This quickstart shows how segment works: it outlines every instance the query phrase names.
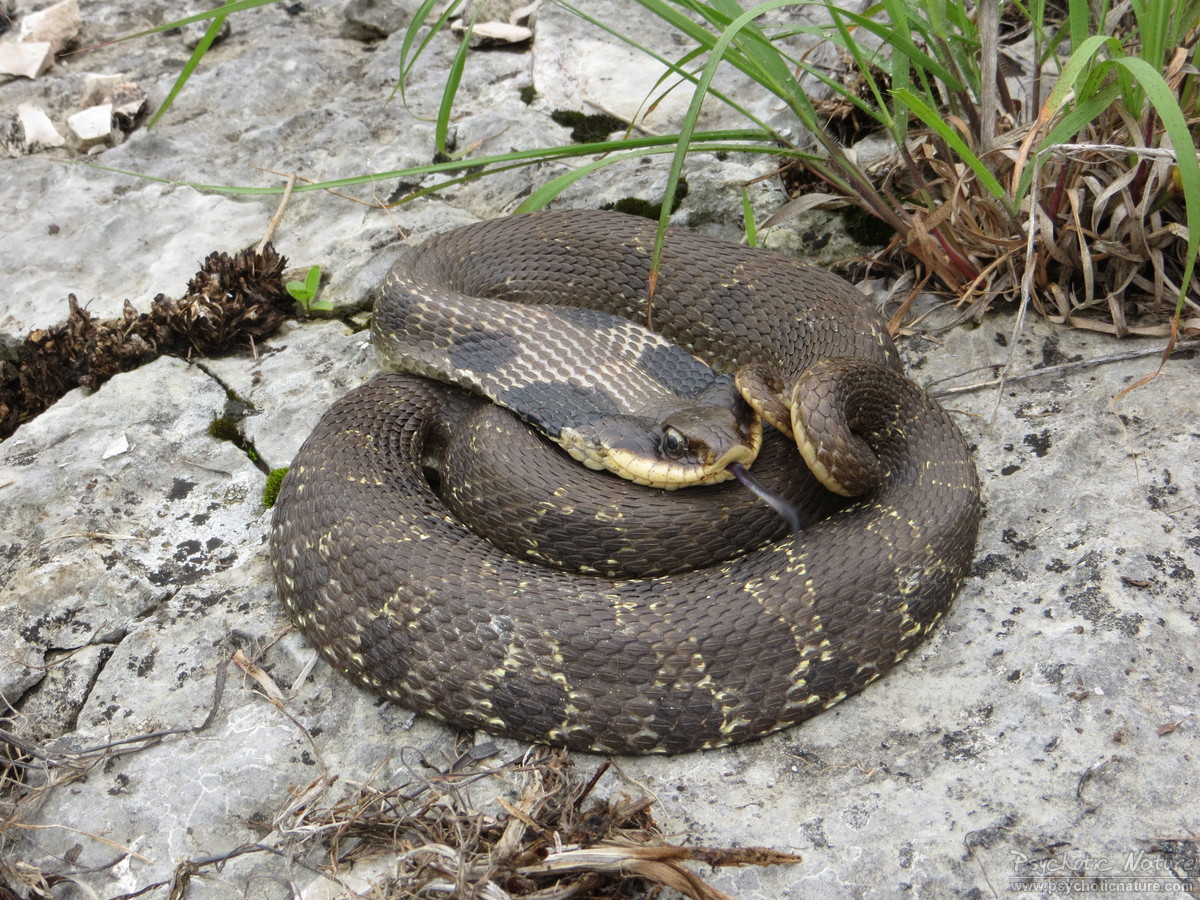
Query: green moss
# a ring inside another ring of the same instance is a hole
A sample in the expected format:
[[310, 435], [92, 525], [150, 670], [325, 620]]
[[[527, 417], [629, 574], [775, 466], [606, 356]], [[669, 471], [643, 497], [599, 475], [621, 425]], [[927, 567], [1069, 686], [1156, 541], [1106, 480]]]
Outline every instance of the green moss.
[[575, 110], [556, 110], [551, 113], [551, 118], [558, 124], [572, 129], [571, 140], [577, 143], [590, 143], [604, 141], [613, 131], [623, 131], [627, 126], [626, 122], [614, 116], [606, 114], [595, 114], [589, 115]]
[[215, 439], [229, 442], [242, 451], [253, 462], [261, 469], [265, 469], [253, 444], [247, 440], [241, 432], [238, 423], [238, 419], [233, 416], [227, 415], [212, 419], [208, 428], [208, 434]]
[[231, 442], [240, 447], [243, 439], [236, 421], [232, 418], [227, 416], [213, 418], [208, 427], [208, 434], [215, 439]]
[[388, 205], [394, 204], [420, 189], [421, 183], [414, 181], [401, 181], [396, 184], [394, 188], [388, 196], [387, 201]]
[[[613, 203], [603, 204], [601, 208], [639, 216], [657, 221], [660, 217], [663, 203], [650, 201], [634, 197], [627, 197]], [[671, 210], [672, 214], [677, 210], [688, 193], [688, 186], [686, 180], [681, 178], [678, 184]]]
[[537, 90], [531, 85], [520, 87], [519, 94], [520, 100], [527, 105], [531, 104], [537, 96]]
[[288, 471], [288, 467], [272, 469], [268, 474], [264, 487], [262, 498], [264, 507], [268, 509], [273, 508], [278, 496], [279, 490], [284, 477]]
[[636, 197], [627, 197], [612, 203], [603, 204], [601, 208], [638, 216], [657, 221], [661, 212], [661, 203], [656, 203]]

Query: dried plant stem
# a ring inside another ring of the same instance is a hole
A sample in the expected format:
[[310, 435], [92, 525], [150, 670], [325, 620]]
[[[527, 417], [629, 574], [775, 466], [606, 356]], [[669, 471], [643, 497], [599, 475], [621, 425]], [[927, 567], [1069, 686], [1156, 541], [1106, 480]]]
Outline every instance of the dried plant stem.
[[288, 205], [298, 176], [294, 173], [288, 173], [284, 190], [276, 210], [269, 222], [266, 230], [256, 249], [256, 253], [261, 254], [266, 246], [273, 238], [279, 224], [282, 219]]
[[[1161, 347], [1155, 347], [1039, 368], [1024, 373], [1012, 374], [966, 385], [951, 387], [931, 392], [932, 396], [940, 398], [1042, 377], [1062, 374], [1069, 371], [1136, 359], [1162, 355], [1163, 351]], [[1200, 340], [1178, 342], [1174, 349], [1175, 353], [1200, 349]]]

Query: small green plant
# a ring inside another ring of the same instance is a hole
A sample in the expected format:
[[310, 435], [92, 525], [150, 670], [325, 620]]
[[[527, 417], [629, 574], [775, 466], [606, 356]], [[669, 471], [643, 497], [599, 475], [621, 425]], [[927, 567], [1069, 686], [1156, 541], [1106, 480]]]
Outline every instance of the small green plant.
[[308, 314], [315, 312], [326, 312], [333, 309], [333, 302], [326, 299], [316, 300], [319, 289], [321, 276], [321, 270], [320, 266], [315, 265], [310, 267], [303, 282], [293, 280], [286, 283], [285, 287], [290, 295], [297, 301]]
[[288, 471], [287, 467], [273, 469], [269, 472], [263, 489], [262, 499], [264, 508], [271, 509], [275, 505], [282, 482]]

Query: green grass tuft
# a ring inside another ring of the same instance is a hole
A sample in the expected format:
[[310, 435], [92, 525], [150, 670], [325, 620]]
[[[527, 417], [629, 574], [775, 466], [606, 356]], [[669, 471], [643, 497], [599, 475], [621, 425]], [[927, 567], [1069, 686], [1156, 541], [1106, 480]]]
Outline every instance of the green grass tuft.
[[[1030, 300], [1053, 320], [1125, 335], [1141, 322], [1200, 315], [1188, 293], [1200, 292], [1194, 266], [1200, 250], [1200, 166], [1191, 134], [1200, 90], [1200, 0], [1055, 0], [879, 0], [860, 14], [833, 0], [769, 0], [746, 9], [736, 0], [633, 0], [640, 12], [611, 25], [565, 0], [559, 5], [663, 66], [664, 74], [646, 88], [639, 112], [631, 120], [559, 110], [554, 120], [571, 127], [573, 144], [482, 156], [452, 146], [451, 129], [458, 89], [471, 76], [470, 41], [450, 37], [448, 27], [464, 0], [421, 0], [403, 37], [395, 93], [404, 99], [405, 82], [433, 42], [453, 40], [455, 48], [435, 121], [432, 164], [296, 186], [296, 193], [392, 180], [416, 185], [396, 199], [403, 203], [495, 173], [553, 162], [575, 162], [531, 192], [518, 211], [543, 208], [575, 183], [611, 166], [670, 155], [663, 205], [673, 211], [686, 160], [693, 152], [772, 155], [783, 171], [801, 165], [808, 173], [800, 191], [834, 194], [895, 231], [886, 254], [898, 252], [952, 292], [984, 307], [995, 298]], [[713, 85], [720, 68], [734, 68], [753, 80], [758, 102], [791, 115], [775, 128]], [[691, 91], [691, 104], [676, 134], [642, 134], [636, 127], [671, 91]], [[669, 58], [639, 43], [635, 24], [653, 16], [678, 31], [680, 48]], [[891, 158], [868, 168], [843, 142], [872, 131], [891, 140]], [[705, 101], [721, 102], [744, 120], [746, 128], [701, 132], [696, 126]], [[213, 35], [222, 18], [273, 0], [233, 0], [211, 11], [161, 25], [142, 35], [209, 19]], [[1027, 67], [1009, 64], [1011, 33], [1030, 35]], [[191, 184], [200, 189], [246, 194], [280, 193], [283, 189]], [[823, 9], [829, 23], [813, 25], [795, 15], [802, 7]], [[812, 48], [821, 42], [831, 46], [840, 62], [831, 69]], [[180, 89], [206, 50], [202, 44], [175, 85]], [[528, 103], [536, 94], [528, 87], [520, 95]]]

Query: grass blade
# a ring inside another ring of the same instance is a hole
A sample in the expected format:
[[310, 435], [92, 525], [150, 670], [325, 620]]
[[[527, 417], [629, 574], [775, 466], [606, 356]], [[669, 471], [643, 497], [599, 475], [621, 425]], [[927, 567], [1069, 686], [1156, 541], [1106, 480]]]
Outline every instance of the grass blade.
[[[164, 101], [146, 125], [148, 130], [154, 127], [171, 106], [217, 37], [228, 16], [229, 12], [217, 11], [204, 34], [176, 79]], [[227, 2], [226, 7], [236, 5]]]
[[[544, 207], [571, 185], [604, 167], [638, 158], [675, 153], [675, 146], [648, 147], [605, 156], [568, 171], [552, 179], [532, 192], [513, 212], [519, 213], [530, 212]], [[781, 150], [765, 141], [752, 144], [724, 143], [705, 143], [695, 137], [688, 153], [706, 152], [753, 153], [776, 157], [782, 156], [797, 159], [809, 159], [812, 155], [799, 151]], [[673, 136], [673, 140], [677, 141], [679, 136]], [[426, 192], [441, 188], [437, 186]]]
[[[450, 120], [452, 116], [455, 97], [462, 78], [470, 48], [470, 42], [476, 18], [473, 17], [461, 39], [447, 75], [435, 123], [435, 147], [437, 152], [447, 157], [453, 156], [447, 144]], [[476, 7], [475, 16], [477, 17], [483, 6]]]
[[1192, 224], [1188, 231], [1187, 255], [1175, 316], [1181, 315], [1187, 295], [1200, 246], [1200, 159], [1197, 155], [1187, 120], [1172, 91], [1157, 69], [1145, 60], [1134, 57], [1122, 57], [1112, 61], [1113, 65], [1122, 67], [1138, 82], [1162, 123], [1174, 149], [1179, 180], [1185, 199], [1186, 221]]
[[[538, 148], [495, 155], [419, 165], [403, 169], [361, 174], [323, 181], [296, 185], [291, 192], [299, 193], [375, 184], [389, 180], [406, 180], [426, 175], [467, 170], [481, 170], [513, 164], [532, 164], [561, 159], [571, 159], [624, 150], [654, 147], [667, 148], [662, 152], [673, 152], [678, 135], [644, 136], [561, 147]], [[206, 192], [254, 196], [280, 195], [288, 188], [282, 186], [260, 187], [255, 186], [210, 184], [174, 180], [97, 164], [85, 160], [78, 163], [94, 168], [153, 182], [187, 187]], [[694, 134], [695, 140], [709, 142], [707, 149], [714, 151], [725, 149], [738, 152], [764, 151], [766, 147], [764, 133], [752, 130], [721, 130]], [[773, 152], [778, 152], [778, 148], [770, 147]]]
[[1007, 193], [996, 178], [956, 131], [948, 125], [940, 114], [928, 106], [923, 100], [909, 89], [894, 92], [923, 123], [942, 138], [962, 161], [969, 166], [980, 182], [992, 196], [1003, 202], [1011, 214], [1015, 212]]
[[964, 90], [964, 86], [960, 79], [945, 66], [917, 46], [908, 35], [868, 17], [839, 8], [836, 15], [843, 16], [889, 45], [893, 52], [899, 51], [911, 62], [914, 67], [931, 75], [943, 83], [949, 91], [956, 92]]
[[[866, 80], [877, 106], [872, 112], [874, 118], [882, 124], [892, 135], [896, 143], [902, 143], [906, 117], [902, 115], [897, 120], [889, 110], [877, 80], [873, 77], [871, 63], [863, 56], [859, 43], [853, 39], [841, 16], [834, 7], [829, 7], [835, 25], [839, 33], [842, 45], [852, 57], [859, 73]], [[906, 80], [908, 69], [904, 55], [900, 54], [890, 62], [894, 73], [897, 69], [905, 73], [902, 77]], [[843, 89], [840, 94], [849, 99], [855, 95]], [[893, 83], [893, 87], [899, 86]]]
[[187, 25], [219, 17], [223, 18], [235, 13], [254, 8], [279, 2], [281, 0], [231, 0], [233, 1], [211, 10], [195, 14], [115, 39], [109, 43], [118, 43], [183, 27]]
[[757, 246], [757, 226], [749, 194], [744, 185], [742, 191], [743, 219], [747, 245], [751, 247]]
[[673, 157], [664, 194], [658, 232], [651, 258], [649, 294], [652, 299], [665, 238], [665, 231], [670, 217], [682, 170], [704, 99], [717, 69], [724, 59], [726, 50], [742, 30], [760, 16], [774, 9], [790, 5], [797, 5], [804, 0], [769, 0], [739, 15], [722, 33], [713, 44], [709, 58], [694, 91], [692, 100], [684, 117], [678, 138], [678, 145]]
[[424, 0], [415, 12], [405, 32], [398, 60], [399, 78], [388, 98], [389, 102], [399, 91], [404, 107], [408, 109], [405, 86], [410, 72], [433, 39], [442, 32], [445, 25], [465, 0], [453, 0], [436, 20], [420, 43], [410, 61], [409, 56], [418, 34], [433, 8], [438, 5], [439, 0]]
[[[1059, 120], [1040, 142], [1036, 152], [1040, 154], [1053, 147], [1071, 139], [1089, 123], [1098, 119], [1105, 109], [1120, 97], [1120, 86], [1114, 81], [1096, 94], [1081, 103], [1077, 104]], [[1014, 191], [1014, 200], [1018, 205], [1023, 200], [1030, 188], [1034, 172], [1033, 167], [1023, 167], [1020, 172], [1020, 176]]]

